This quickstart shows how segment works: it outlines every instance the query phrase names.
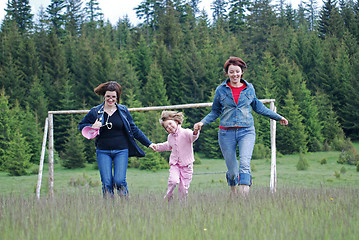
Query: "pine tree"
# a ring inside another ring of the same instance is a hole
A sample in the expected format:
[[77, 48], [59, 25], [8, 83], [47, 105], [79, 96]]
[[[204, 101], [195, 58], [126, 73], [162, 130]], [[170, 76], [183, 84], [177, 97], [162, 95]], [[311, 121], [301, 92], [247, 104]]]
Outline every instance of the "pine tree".
[[78, 130], [73, 117], [71, 117], [70, 126], [67, 130], [67, 134], [66, 140], [64, 144], [63, 157], [62, 166], [69, 169], [77, 168], [81, 168], [85, 167], [85, 162], [86, 158], [85, 153], [85, 147], [82, 136]]
[[158, 27], [159, 19], [163, 11], [164, 7], [163, 1], [161, 0], [143, 0], [140, 5], [136, 8], [135, 7], [137, 17], [141, 20], [142, 19], [144, 19], [147, 33], [149, 36], [149, 29], [151, 29], [155, 31]]
[[96, 77], [96, 71], [95, 54], [91, 46], [91, 40], [85, 36], [81, 37], [79, 42], [77, 51], [75, 55], [75, 59], [73, 68], [72, 68], [74, 76], [77, 80], [74, 84], [74, 91], [79, 102], [82, 108], [83, 107], [89, 108], [98, 104], [99, 102], [99, 98], [96, 94], [95, 95], [93, 89], [101, 83]]
[[10, 130], [11, 118], [10, 120], [11, 113], [9, 105], [9, 97], [5, 95], [5, 91], [3, 87], [0, 92], [0, 109], [2, 114], [0, 114], [0, 170], [3, 170], [4, 168], [6, 153], [6, 149], [8, 149], [9, 143], [10, 134]]
[[129, 97], [130, 99], [130, 94], [133, 94], [140, 97], [141, 96], [142, 88], [139, 87], [141, 84], [136, 74], [136, 72], [134, 66], [132, 65], [127, 52], [123, 50], [119, 50], [119, 56], [114, 59], [115, 70], [116, 68], [114, 79], [120, 84], [122, 88], [122, 92], [120, 102], [123, 104], [128, 105]]
[[184, 72], [183, 74], [185, 64], [180, 49], [176, 48], [173, 52], [171, 56], [168, 60], [166, 64], [167, 67], [164, 70], [163, 74], [164, 78], [164, 82], [166, 83], [167, 97], [168, 95], [169, 101], [173, 104], [182, 104], [186, 103], [184, 93], [188, 88], [190, 86], [183, 86], [181, 82], [185, 82], [184, 77]]
[[189, 3], [189, 4], [191, 7], [194, 14], [195, 16], [200, 10], [198, 6], [200, 2], [200, 0], [190, 0]]
[[245, 0], [229, 0], [230, 7], [229, 12], [229, 26], [232, 32], [238, 33], [244, 30], [245, 18], [245, 13], [246, 9], [249, 4], [249, 1]]
[[255, 0], [252, 5], [249, 9], [249, 15], [247, 16], [248, 26], [248, 35], [247, 33], [248, 41], [248, 45], [245, 46], [246, 52], [253, 54], [254, 52], [260, 56], [264, 53], [268, 46], [268, 39], [270, 39], [271, 31], [272, 28], [275, 24], [276, 19], [275, 18], [275, 14], [270, 4], [270, 0]]
[[28, 146], [27, 153], [31, 155], [30, 162], [33, 163], [38, 163], [40, 158], [42, 138], [42, 136], [39, 124], [29, 105], [25, 108], [21, 108], [17, 102], [11, 110], [14, 120], [14, 125], [9, 128], [18, 130], [21, 135]]
[[117, 39], [117, 45], [118, 49], [123, 50], [122, 48], [125, 48], [127, 45], [131, 37], [131, 33], [130, 29], [132, 25], [131, 26], [130, 20], [128, 17], [124, 17], [123, 19], [120, 18], [117, 24], [117, 27], [116, 32], [117, 36], [116, 41]]
[[345, 138], [343, 131], [339, 122], [337, 119], [337, 115], [336, 114], [333, 110], [332, 103], [330, 100], [329, 96], [321, 90], [316, 91], [316, 95], [315, 99], [316, 103], [315, 103], [318, 107], [318, 114], [319, 120], [322, 125], [322, 134], [324, 138], [324, 142], [326, 147], [326, 150], [330, 150], [329, 148], [333, 146], [333, 143], [334, 139], [338, 139], [338, 138], [342, 141], [344, 141], [344, 136]]
[[1, 88], [2, 86], [10, 97], [10, 100], [13, 105], [17, 99], [24, 96], [22, 87], [21, 88], [23, 82], [24, 76], [20, 69], [16, 59], [13, 58], [12, 55], [8, 55], [5, 63], [2, 67], [2, 72], [0, 75]]
[[8, 145], [5, 151], [4, 156], [4, 167], [7, 172], [12, 176], [19, 176], [27, 174], [27, 169], [31, 166], [30, 161], [31, 157], [30, 148], [25, 138], [20, 132], [19, 129], [14, 129], [9, 139]]
[[143, 85], [145, 85], [147, 81], [147, 77], [149, 73], [152, 61], [151, 60], [150, 52], [150, 48], [146, 42], [142, 35], [141, 35], [139, 40], [138, 45], [135, 51], [135, 55], [134, 64], [138, 78]]
[[300, 153], [299, 159], [296, 167], [298, 171], [299, 170], [307, 170], [309, 168], [309, 164], [308, 160], [304, 155], [303, 153]]
[[1, 52], [0, 59], [0, 87], [5, 89], [6, 94], [10, 97], [9, 100], [13, 105], [18, 98], [21, 101], [25, 97], [23, 88], [25, 84], [24, 83], [25, 76], [20, 63], [22, 56], [23, 39], [26, 37], [20, 33], [14, 21], [7, 21], [5, 20], [2, 26], [1, 37], [0, 39], [1, 43], [0, 48]]
[[294, 100], [293, 95], [290, 90], [284, 100], [284, 104], [280, 109], [281, 114], [287, 118], [290, 124], [288, 126], [284, 127], [277, 128], [277, 147], [278, 151], [284, 154], [289, 154], [303, 152], [307, 152], [307, 136], [305, 132], [305, 127], [302, 122], [303, 122], [303, 116], [300, 114], [299, 107]]
[[[281, 103], [282, 96], [278, 96], [277, 91], [277, 86], [276, 82], [278, 78], [278, 68], [276, 65], [274, 57], [272, 56], [270, 52], [266, 52], [262, 61], [255, 70], [255, 75], [249, 79], [253, 79], [253, 84], [255, 85], [256, 93], [257, 98], [264, 99], [275, 99], [277, 103]], [[256, 145], [259, 143], [263, 144], [268, 147], [270, 147], [270, 122], [268, 118], [257, 114], [253, 115], [255, 121], [256, 135]]]
[[30, 91], [28, 96], [27, 97], [26, 101], [32, 109], [32, 111], [37, 118], [37, 122], [43, 123], [45, 120], [47, 116], [47, 100], [45, 94], [45, 92], [38, 78], [35, 78], [33, 82], [30, 86]]
[[304, 117], [303, 122], [308, 137], [308, 141], [307, 145], [310, 152], [314, 152], [322, 150], [323, 143], [324, 139], [322, 133], [322, 124], [319, 119], [318, 112], [318, 108], [313, 97], [311, 95], [310, 91], [306, 87], [305, 82], [302, 83], [303, 99], [299, 100], [303, 117]]
[[[21, 88], [21, 91], [27, 92], [31, 91], [31, 86], [35, 80], [41, 76], [40, 64], [36, 47], [35, 42], [33, 37], [24, 37], [22, 40], [22, 44], [20, 44], [20, 55], [18, 59], [19, 63], [19, 68], [23, 75], [23, 80]], [[23, 97], [18, 99], [20, 102], [21, 106], [26, 107], [26, 96]]]
[[352, 137], [352, 139], [359, 139], [359, 116], [357, 108], [359, 102], [359, 98], [357, 93], [359, 89], [358, 77], [354, 75], [353, 67], [354, 67], [351, 63], [355, 58], [350, 58], [348, 52], [348, 48], [343, 42], [338, 49], [338, 54], [336, 60], [336, 64], [334, 67], [334, 71], [336, 72], [336, 76], [340, 82], [340, 86], [332, 86], [339, 89], [337, 92], [341, 93], [337, 98], [336, 108], [338, 113], [338, 118], [341, 124], [346, 135]]
[[168, 99], [166, 94], [166, 90], [163, 77], [157, 64], [156, 60], [154, 60], [154, 62], [150, 67], [150, 71], [147, 78], [147, 82], [144, 86], [142, 93], [142, 103], [146, 106], [165, 106], [169, 104]]
[[181, 29], [181, 25], [179, 21], [180, 14], [175, 8], [173, 5], [172, 1], [165, 1], [166, 5], [164, 6], [165, 10], [161, 16], [159, 20], [158, 28], [159, 30], [159, 37], [156, 41], [162, 41], [169, 51], [172, 52], [173, 50], [178, 48], [178, 46], [181, 42], [183, 32], [178, 30]]
[[[114, 69], [114, 65], [112, 61], [111, 54], [112, 49], [111, 48], [106, 42], [106, 38], [103, 36], [97, 36], [98, 42], [94, 43], [94, 46], [93, 46], [95, 54], [95, 69], [96, 67], [95, 76], [96, 80], [99, 84], [104, 82], [116, 80], [112, 78]], [[93, 87], [95, 88], [98, 84]]]
[[316, 0], [306, 0], [308, 1], [304, 2], [305, 7], [304, 9], [307, 13], [307, 19], [309, 23], [309, 29], [310, 31], [314, 31], [316, 27], [316, 24], [318, 16], [318, 5]]
[[[67, 115], [63, 114], [59, 115], [55, 115], [54, 118], [54, 134], [56, 134], [55, 142], [56, 150], [60, 153], [60, 157], [62, 157], [62, 153], [66, 150], [65, 143], [68, 138], [68, 129], [70, 125], [71, 127], [71, 121], [75, 121]], [[60, 98], [59, 109], [64, 110], [73, 110], [74, 100], [74, 94], [72, 90], [72, 87], [68, 79], [64, 84], [63, 89], [60, 93], [59, 92]]]
[[[96, 154], [96, 150], [95, 139], [88, 139], [84, 137], [82, 137], [82, 139], [84, 146], [84, 155], [87, 163], [93, 163], [97, 161]], [[72, 115], [74, 116], [73, 119], [75, 127], [77, 128], [76, 123], [77, 125], [80, 121], [85, 115], [85, 114], [81, 115]], [[85, 109], [87, 108], [85, 105], [81, 107], [81, 109]], [[98, 167], [95, 163], [95, 168], [99, 168]], [[68, 128], [67, 131], [69, 131]], [[80, 136], [82, 136], [81, 134]]]
[[211, 10], [213, 10], [213, 21], [218, 24], [218, 23], [222, 21], [226, 18], [226, 14], [227, 10], [226, 11], [227, 4], [228, 4], [226, 0], [214, 0], [211, 5]]
[[303, 27], [306, 29], [309, 29], [310, 25], [307, 19], [306, 18], [306, 11], [304, 5], [303, 7], [303, 2], [302, 2], [298, 5], [298, 9], [295, 18], [296, 21], [298, 26]]
[[99, 4], [97, 0], [88, 0], [84, 9], [84, 10], [86, 13], [86, 19], [91, 23], [99, 22], [102, 21], [103, 17], [103, 13], [101, 11], [101, 7], [100, 9]]
[[57, 35], [52, 32], [51, 31], [45, 43], [41, 53], [41, 57], [43, 60], [43, 72], [45, 76], [43, 76], [43, 85], [46, 90], [49, 102], [49, 110], [59, 110], [60, 102], [60, 96], [58, 93], [62, 91], [66, 81], [68, 80], [68, 73], [69, 71], [67, 67], [64, 49], [63, 45]]
[[[201, 129], [200, 137], [196, 142], [196, 149], [199, 150], [204, 153], [206, 157], [211, 158], [223, 158], [223, 157], [218, 141], [218, 130], [220, 119], [219, 117], [217, 120], [212, 123], [207, 125]], [[211, 96], [212, 101], [213, 101], [215, 92], [213, 90]], [[208, 111], [207, 109], [207, 113], [208, 115]]]
[[47, 7], [46, 11], [48, 20], [50, 27], [57, 35], [57, 36], [62, 37], [64, 34], [64, 29], [66, 18], [65, 10], [66, 8], [66, 1], [64, 0], [51, 0], [51, 4]]
[[318, 25], [319, 36], [323, 39], [326, 37], [336, 36], [341, 37], [343, 34], [344, 27], [344, 23], [341, 17], [340, 16], [339, 11], [336, 5], [337, 4], [336, 0], [327, 0], [324, 4], [321, 11], [320, 12], [320, 19]]
[[33, 22], [32, 17], [33, 19], [33, 14], [31, 14], [31, 7], [29, 3], [29, 0], [8, 0], [7, 7], [5, 10], [6, 11], [9, 18], [10, 19], [15, 21], [17, 25], [17, 26], [22, 33], [25, 33], [31, 30], [33, 26]]
[[156, 171], [163, 168], [168, 167], [168, 165], [165, 159], [159, 154], [154, 152], [150, 149], [145, 149], [146, 156], [144, 158], [140, 158], [140, 164], [139, 169], [143, 170], [147, 170]]
[[81, 8], [82, 4], [82, 0], [67, 0], [66, 13], [66, 20], [65, 27], [66, 31], [70, 33], [73, 36], [77, 36], [80, 30], [81, 25], [83, 21], [84, 15]]

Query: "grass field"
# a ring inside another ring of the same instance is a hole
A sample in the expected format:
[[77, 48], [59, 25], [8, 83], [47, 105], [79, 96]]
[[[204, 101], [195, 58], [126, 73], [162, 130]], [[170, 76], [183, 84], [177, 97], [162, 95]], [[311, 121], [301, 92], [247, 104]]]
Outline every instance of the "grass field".
[[[291, 186], [316, 188], [319, 187], [359, 187], [359, 173], [354, 166], [338, 164], [337, 162], [340, 152], [319, 152], [315, 153], [309, 153], [304, 156], [308, 159], [310, 165], [308, 170], [304, 171], [299, 171], [295, 168], [300, 155], [290, 155], [281, 157], [277, 159], [277, 183], [278, 189]], [[222, 189], [227, 187], [224, 173], [216, 174], [203, 174], [201, 173], [222, 172], [226, 171], [226, 167], [223, 159], [206, 159], [202, 158], [200, 166], [195, 164], [193, 180], [191, 184], [190, 191], [194, 191], [207, 188], [216, 189]], [[130, 191], [135, 193], [150, 192], [159, 192], [164, 193], [167, 186], [168, 170], [166, 169], [155, 172], [132, 169], [128, 169], [127, 178]], [[66, 170], [57, 163], [54, 170], [54, 185], [55, 193], [66, 193], [78, 191], [78, 188], [69, 186], [71, 179], [80, 179], [83, 175], [99, 185], [88, 189], [96, 194], [101, 192], [99, 172], [92, 165], [82, 169]], [[15, 194], [20, 193], [24, 196], [30, 196], [34, 195], [36, 185], [38, 176], [34, 175], [17, 177], [10, 177], [6, 172], [0, 172], [0, 195]], [[259, 160], [252, 160], [253, 176], [253, 188], [258, 186], [263, 187], [269, 187], [270, 175], [270, 160], [261, 159]], [[45, 164], [44, 169], [41, 193], [45, 196], [48, 189], [48, 165]], [[320, 162], [323, 158], [327, 158], [327, 164], [321, 165]], [[340, 176], [335, 176], [335, 172], [340, 173]], [[343, 166], [346, 170], [343, 174]]]
[[[354, 166], [337, 164], [339, 152], [318, 152], [305, 155], [310, 165], [307, 171], [296, 171], [299, 155], [284, 156], [277, 159], [278, 189], [274, 195], [269, 190], [270, 162], [264, 159], [252, 160], [253, 172], [253, 187], [248, 198], [230, 197], [224, 174], [201, 174], [212, 172], [222, 172], [226, 170], [224, 160], [201, 159], [202, 164], [193, 166], [195, 172], [187, 201], [181, 202], [176, 200], [169, 204], [163, 200], [167, 185], [168, 169], [154, 172], [129, 169], [127, 177], [131, 198], [107, 200], [102, 199], [99, 171], [88, 165], [85, 169], [66, 170], [56, 164], [54, 182], [55, 196], [52, 200], [47, 198], [48, 184], [48, 166], [45, 164], [40, 201], [36, 200], [34, 193], [38, 175], [15, 177], [9, 177], [6, 173], [0, 172], [0, 239], [233, 239], [237, 238], [252, 239], [359, 239], [359, 173]], [[85, 177], [94, 187], [84, 186], [70, 186], [70, 183]], [[327, 164], [321, 165], [319, 161], [327, 158]]]

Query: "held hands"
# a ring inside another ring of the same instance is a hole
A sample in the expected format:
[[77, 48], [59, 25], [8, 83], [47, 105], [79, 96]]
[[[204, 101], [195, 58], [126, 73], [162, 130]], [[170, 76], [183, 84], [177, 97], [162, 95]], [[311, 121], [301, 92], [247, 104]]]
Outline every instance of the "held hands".
[[288, 125], [289, 123], [287, 119], [283, 117], [280, 121], [279, 119], [280, 124], [283, 125]]
[[93, 125], [91, 127], [95, 129], [99, 129], [102, 125], [101, 120], [100, 122], [98, 118]]
[[203, 126], [203, 122], [199, 122], [195, 124], [193, 128], [194, 128], [194, 133], [195, 135], [199, 132], [197, 131], [200, 131], [202, 126]]
[[154, 151], [158, 150], [157, 149], [157, 145], [152, 143], [152, 144], [149, 145], [149, 149], [150, 148]]

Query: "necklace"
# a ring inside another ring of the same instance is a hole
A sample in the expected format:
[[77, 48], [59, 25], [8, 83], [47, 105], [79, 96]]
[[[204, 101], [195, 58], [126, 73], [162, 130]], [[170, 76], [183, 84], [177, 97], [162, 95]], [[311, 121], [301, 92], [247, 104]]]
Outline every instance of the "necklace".
[[113, 108], [111, 109], [105, 109], [105, 111], [110, 113], [111, 115], [116, 109], [117, 108]]
[[106, 126], [109, 130], [112, 129], [112, 122], [108, 122], [110, 115], [109, 116], [108, 114], [107, 119], [104, 125], [102, 126]]

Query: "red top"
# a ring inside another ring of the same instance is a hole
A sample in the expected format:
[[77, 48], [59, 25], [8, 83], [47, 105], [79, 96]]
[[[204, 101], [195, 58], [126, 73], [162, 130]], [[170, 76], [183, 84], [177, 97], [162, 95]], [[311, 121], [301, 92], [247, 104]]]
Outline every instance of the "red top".
[[[235, 87], [231, 86], [229, 82], [226, 84], [231, 88], [233, 97], [236, 104], [238, 103], [239, 97], [241, 92], [246, 86], [246, 85], [244, 82], [243, 85], [239, 87]], [[241, 128], [239, 127], [225, 127], [219, 126], [220, 129], [232, 129]]]
[[235, 87], [231, 86], [229, 82], [226, 84], [231, 88], [233, 97], [235, 101], [236, 105], [238, 102], [241, 91], [246, 87], [246, 84], [243, 83], [243, 85], [239, 87]]

